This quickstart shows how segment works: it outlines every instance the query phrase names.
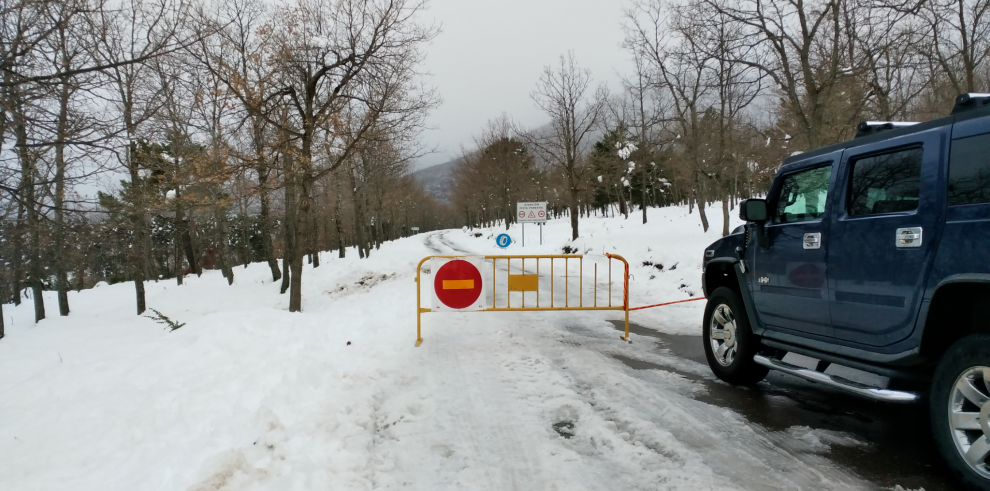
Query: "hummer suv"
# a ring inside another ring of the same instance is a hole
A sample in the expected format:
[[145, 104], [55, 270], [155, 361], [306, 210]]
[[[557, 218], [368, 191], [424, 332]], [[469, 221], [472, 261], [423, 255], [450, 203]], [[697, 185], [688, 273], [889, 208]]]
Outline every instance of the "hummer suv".
[[[990, 200], [990, 94], [962, 94], [949, 116], [924, 123], [863, 122], [852, 140], [786, 158], [765, 199], [751, 199], [739, 203], [740, 217], [748, 223], [705, 249], [703, 284], [707, 302], [703, 327], [704, 349], [714, 375], [729, 383], [747, 385], [761, 381], [771, 368], [879, 401], [928, 404], [935, 444], [951, 470], [968, 488], [990, 490]], [[890, 383], [875, 387], [824, 373], [832, 363], [884, 376]], [[814, 368], [799, 366], [781, 360], [789, 351], [819, 360]]]

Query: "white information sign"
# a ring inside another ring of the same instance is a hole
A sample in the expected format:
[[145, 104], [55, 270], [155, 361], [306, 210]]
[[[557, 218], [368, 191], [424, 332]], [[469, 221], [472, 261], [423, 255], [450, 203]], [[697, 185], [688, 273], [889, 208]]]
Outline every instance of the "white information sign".
[[517, 219], [519, 223], [545, 223], [547, 219], [547, 202], [517, 202]]

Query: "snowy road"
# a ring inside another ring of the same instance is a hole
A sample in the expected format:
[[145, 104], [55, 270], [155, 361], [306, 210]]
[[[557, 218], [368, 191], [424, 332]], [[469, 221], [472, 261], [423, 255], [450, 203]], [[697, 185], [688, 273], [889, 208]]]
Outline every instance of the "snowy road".
[[[149, 319], [133, 316], [133, 285], [119, 284], [70, 293], [73, 315], [32, 324], [30, 305], [4, 306], [8, 334], [0, 343], [0, 490], [282, 490], [286, 489], [383, 490], [755, 490], [950, 489], [924, 439], [907, 430], [926, 426], [918, 410], [866, 403], [773, 374], [756, 390], [731, 387], [714, 379], [700, 354], [697, 323], [703, 306], [698, 302], [633, 313], [632, 345], [619, 340], [620, 312], [431, 313], [423, 316], [424, 345], [415, 349], [414, 266], [426, 254], [494, 254], [493, 229], [426, 234], [385, 244], [368, 259], [325, 257], [321, 268], [305, 270], [303, 314], [290, 314], [264, 263], [236, 268], [232, 287], [214, 270], [177, 287], [174, 282], [148, 283], [148, 305], [188, 325], [170, 334]], [[611, 219], [584, 219], [582, 239], [569, 241], [566, 221], [551, 222], [544, 230], [547, 246], [515, 249], [511, 253], [557, 254], [565, 243], [588, 257], [615, 250], [631, 261], [633, 303], [690, 297], [700, 291], [699, 253], [710, 239], [682, 209], [656, 210], [649, 226]]]
[[[464, 331], [444, 332], [432, 327], [422, 355], [432, 360], [426, 391], [456, 395], [457, 401], [444, 401], [436, 417], [450, 425], [434, 423], [428, 447], [449, 449], [450, 455], [443, 458], [459, 460], [453, 467], [482, 473], [494, 489], [550, 489], [564, 477], [575, 478], [565, 488], [634, 489], [664, 483], [660, 488], [683, 489], [865, 489], [870, 487], [820, 455], [822, 449], [800, 442], [795, 445], [791, 434], [763, 430], [736, 413], [698, 400], [694, 395], [705, 390], [698, 382], [712, 378], [706, 367], [680, 357], [662, 354], [649, 342], [622, 343], [601, 314], [486, 313], [456, 315], [457, 321], [443, 320], [444, 324], [471, 326], [472, 336], [463, 335]], [[473, 254], [437, 233], [424, 237], [425, 244], [438, 254]], [[646, 361], [661, 369], [643, 371], [631, 368], [616, 357]], [[442, 483], [452, 483], [451, 490], [475, 479], [459, 480], [444, 476], [429, 488], [445, 489]], [[476, 331], [493, 324], [506, 326], [496, 331], [494, 344]], [[470, 322], [480, 315], [498, 317], [498, 321]], [[437, 317], [424, 316], [424, 322], [440, 323]], [[439, 467], [429, 474], [441, 475]]]
[[[664, 458], [677, 455], [676, 449], [667, 449], [662, 442], [673, 440], [684, 445], [711, 469], [712, 487], [752, 489], [863, 489], [901, 485], [906, 489], [923, 488], [929, 491], [952, 488], [928, 439], [905, 431], [904, 427], [924, 428], [926, 415], [922, 407], [888, 405], [865, 401], [775, 372], [758, 389], [733, 388], [715, 379], [707, 368], [698, 336], [668, 335], [634, 324], [632, 345], [616, 342], [614, 334], [579, 316], [553, 323], [555, 343], [525, 355], [528, 371], [539, 367], [539, 379], [551, 380], [578, 402], [545, 412], [555, 421], [544, 421], [543, 426], [559, 427], [567, 434], [567, 446], [577, 446], [570, 434], [582, 430], [574, 420], [581, 408], [591, 413], [593, 423], [605, 422], [601, 439], [606, 435], [623, 447], [630, 442]], [[520, 449], [518, 426], [491, 415], [491, 408], [505, 397], [500, 383], [491, 379], [490, 371], [502, 371], [508, 365], [481, 370], [477, 365], [481, 357], [468, 354], [478, 347], [460, 344], [461, 335], [424, 344], [429, 357], [442, 360], [445, 379], [474, 380], [470, 386], [458, 386], [456, 392], [465, 394], [470, 404], [449, 404], [459, 409], [450, 418], [470, 422], [470, 436], [482, 435], [491, 440], [505, 439], [509, 449]], [[593, 488], [623, 481], [631, 489], [642, 476], [629, 480], [613, 470], [629, 466], [618, 455], [599, 455], [607, 465], [581, 477], [580, 483], [599, 482]], [[494, 489], [539, 489], [545, 486], [518, 485], [520, 476], [535, 476], [533, 469], [518, 470], [518, 461], [507, 467], [504, 454], [464, 457], [472, 462], [497, 462], [496, 469], [512, 469]], [[483, 315], [517, 316], [507, 342], [517, 339], [515, 347], [497, 352], [518, 353], [521, 346], [546, 346], [546, 336], [530, 343], [524, 315], [500, 313]], [[470, 254], [438, 233], [423, 238], [430, 249], [438, 254]], [[622, 330], [622, 321], [612, 320], [615, 331]], [[477, 387], [498, 387], [488, 394]], [[655, 476], [664, 483], [670, 472]], [[463, 449], [470, 455], [477, 445]], [[652, 438], [656, 446], [646, 444]]]

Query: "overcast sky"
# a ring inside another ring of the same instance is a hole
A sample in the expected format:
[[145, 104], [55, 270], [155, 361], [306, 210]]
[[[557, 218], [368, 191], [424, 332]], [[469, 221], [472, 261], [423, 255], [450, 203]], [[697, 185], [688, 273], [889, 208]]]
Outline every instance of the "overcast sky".
[[580, 66], [590, 69], [595, 83], [604, 82], [614, 91], [620, 89], [620, 76], [629, 70], [628, 55], [621, 47], [623, 35], [621, 28], [622, 12], [629, 2], [618, 0], [432, 0], [426, 18], [432, 18], [443, 30], [426, 50], [425, 70], [432, 74], [429, 80], [438, 91], [444, 102], [429, 115], [428, 124], [437, 128], [422, 134], [426, 144], [437, 147], [437, 153], [425, 156], [418, 163], [419, 168], [446, 162], [460, 155], [461, 146], [471, 146], [472, 135], [479, 134], [486, 122], [504, 112], [525, 127], [536, 127], [547, 123], [548, 119], [534, 104], [530, 97], [544, 66], [555, 63], [561, 55], [572, 49]]

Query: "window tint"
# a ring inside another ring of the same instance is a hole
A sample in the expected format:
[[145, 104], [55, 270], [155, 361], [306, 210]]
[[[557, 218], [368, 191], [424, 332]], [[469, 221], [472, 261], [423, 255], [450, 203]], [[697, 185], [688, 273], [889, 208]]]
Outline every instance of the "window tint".
[[949, 165], [948, 200], [949, 205], [958, 205], [990, 202], [990, 133], [952, 141]]
[[858, 159], [853, 162], [851, 183], [848, 204], [848, 214], [855, 216], [917, 210], [920, 188], [920, 178], [923, 150], [919, 147]]
[[775, 212], [773, 219], [774, 223], [787, 223], [818, 219], [824, 215], [827, 199], [828, 186], [831, 173], [831, 166], [826, 166], [789, 174], [784, 177]]

